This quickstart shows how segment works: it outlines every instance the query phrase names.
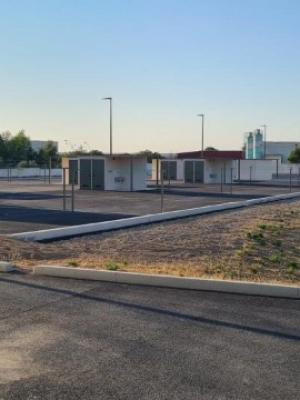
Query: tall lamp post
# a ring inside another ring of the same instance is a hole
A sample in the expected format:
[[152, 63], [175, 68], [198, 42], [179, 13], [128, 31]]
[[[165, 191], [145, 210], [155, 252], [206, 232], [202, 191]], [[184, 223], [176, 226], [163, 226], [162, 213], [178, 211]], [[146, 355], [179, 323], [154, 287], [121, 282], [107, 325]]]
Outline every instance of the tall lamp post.
[[267, 142], [267, 126], [268, 125], [264, 124], [260, 126], [264, 129], [264, 158], [266, 158], [266, 154]]
[[204, 157], [204, 114], [202, 113], [203, 114], [198, 114], [196, 115], [202, 118], [202, 142], [201, 146], [202, 160]]
[[112, 150], [113, 145], [112, 140], [112, 97], [106, 97], [102, 99], [105, 100], [109, 101], [110, 105], [110, 156], [112, 156], [113, 148]]

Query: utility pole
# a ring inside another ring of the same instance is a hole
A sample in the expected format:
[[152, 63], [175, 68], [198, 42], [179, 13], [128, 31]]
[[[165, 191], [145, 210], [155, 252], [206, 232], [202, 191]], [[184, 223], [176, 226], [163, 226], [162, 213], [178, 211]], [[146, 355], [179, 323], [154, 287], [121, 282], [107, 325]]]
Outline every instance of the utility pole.
[[102, 99], [104, 100], [108, 100], [110, 104], [110, 156], [112, 156], [113, 152], [113, 145], [112, 128], [112, 97], [106, 97]]
[[201, 147], [201, 157], [203, 160], [204, 156], [204, 114], [202, 113], [203, 114], [198, 114], [196, 115], [202, 118], [202, 132]]
[[264, 159], [266, 159], [266, 155], [267, 143], [267, 126], [268, 125], [264, 124], [260, 126], [263, 127], [264, 131], [264, 136], [263, 134], [264, 138]]

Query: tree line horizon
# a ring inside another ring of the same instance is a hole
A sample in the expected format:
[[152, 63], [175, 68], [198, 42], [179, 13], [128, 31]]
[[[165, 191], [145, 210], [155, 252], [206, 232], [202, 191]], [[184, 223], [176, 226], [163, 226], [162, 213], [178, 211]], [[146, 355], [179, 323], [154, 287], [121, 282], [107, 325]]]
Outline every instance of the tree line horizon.
[[[57, 147], [53, 141], [45, 141], [45, 144], [37, 152], [32, 148], [30, 136], [26, 135], [25, 130], [21, 130], [15, 134], [13, 134], [9, 131], [7, 131], [0, 133], [0, 167], [17, 167], [21, 168], [32, 167], [48, 168], [50, 164], [52, 168], [61, 167], [61, 161], [63, 157], [74, 157], [82, 155], [103, 155], [104, 153], [98, 150], [93, 150], [87, 151], [81, 146], [76, 149], [69, 152], [65, 152], [59, 153]], [[163, 158], [160, 153], [149, 150], [143, 150], [138, 153], [146, 156], [148, 162], [152, 162], [152, 159], [157, 158]], [[289, 155], [288, 160], [291, 163], [300, 163], [300, 147], [296, 147]], [[205, 149], [207, 151], [219, 151], [215, 147], [210, 146]]]

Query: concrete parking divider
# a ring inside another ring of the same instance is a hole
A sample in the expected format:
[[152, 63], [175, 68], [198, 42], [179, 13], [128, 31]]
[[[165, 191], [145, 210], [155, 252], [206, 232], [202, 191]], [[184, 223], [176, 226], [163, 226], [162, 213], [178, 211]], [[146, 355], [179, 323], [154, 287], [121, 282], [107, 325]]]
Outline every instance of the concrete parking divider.
[[0, 261], [0, 272], [13, 272], [15, 270], [15, 266], [12, 262], [4, 261]]
[[278, 297], [300, 299], [300, 287], [284, 285], [239, 281], [219, 280], [195, 278], [170, 276], [166, 275], [145, 274], [117, 271], [111, 271], [55, 266], [36, 266], [33, 272], [37, 275], [65, 278], [101, 281], [162, 287], [171, 288], [195, 290], [212, 291], [250, 295]]
[[284, 194], [234, 202], [230, 202], [196, 208], [172, 211], [165, 212], [121, 219], [109, 221], [85, 224], [42, 230], [12, 234], [7, 236], [13, 238], [28, 241], [47, 241], [63, 239], [88, 234], [97, 233], [148, 224], [172, 220], [211, 213], [237, 209], [257, 205], [279, 201], [291, 200], [293, 199], [300, 198], [300, 192], [293, 192], [295, 193]]

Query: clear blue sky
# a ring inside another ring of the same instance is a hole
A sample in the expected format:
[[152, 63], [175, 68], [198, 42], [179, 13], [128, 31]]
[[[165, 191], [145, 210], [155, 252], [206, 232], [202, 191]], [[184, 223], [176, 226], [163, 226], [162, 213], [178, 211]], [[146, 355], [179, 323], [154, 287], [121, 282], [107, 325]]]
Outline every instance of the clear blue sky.
[[16, 131], [23, 128], [33, 139], [69, 140], [75, 144], [88, 142], [92, 148], [108, 151], [108, 104], [100, 99], [105, 96], [112, 96], [114, 100], [115, 151], [135, 151], [147, 148], [164, 152], [200, 149], [200, 120], [195, 114], [204, 112], [206, 116], [206, 144], [225, 149], [241, 148], [243, 132], [253, 129], [264, 123], [268, 125], [269, 138], [275, 140], [300, 140], [300, 0], [294, 0], [48, 0], [0, 0], [0, 131], [7, 130]]

